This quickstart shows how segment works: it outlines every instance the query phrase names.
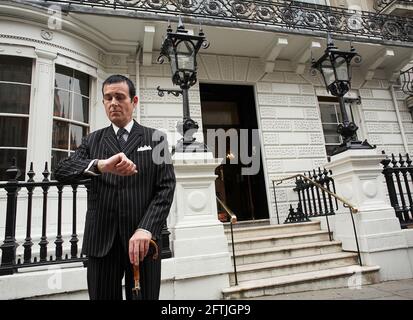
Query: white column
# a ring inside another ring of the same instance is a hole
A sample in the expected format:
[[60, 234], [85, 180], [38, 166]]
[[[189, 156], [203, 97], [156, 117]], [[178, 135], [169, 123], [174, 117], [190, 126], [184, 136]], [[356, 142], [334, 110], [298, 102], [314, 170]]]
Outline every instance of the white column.
[[[325, 167], [332, 170], [336, 188], [337, 194], [343, 197], [360, 211], [353, 215], [355, 222], [362, 259], [364, 265], [380, 265], [381, 280], [391, 280], [409, 278], [413, 276], [412, 260], [409, 260], [409, 253], [413, 258], [413, 248], [408, 249], [413, 243], [413, 230], [402, 230], [394, 211], [386, 198], [386, 193], [384, 181], [384, 177], [381, 173], [383, 169], [380, 162], [385, 156], [377, 155], [376, 150], [349, 150], [331, 157], [331, 161]], [[344, 209], [334, 216], [333, 228], [334, 232], [334, 238], [343, 242], [343, 250], [356, 251], [356, 243], [350, 214], [348, 209]]]
[[224, 233], [223, 224], [218, 220], [215, 187], [216, 176], [214, 170], [222, 162], [218, 159], [214, 159], [212, 153], [177, 154], [173, 156], [176, 179], [176, 188], [174, 202], [171, 212], [173, 216], [168, 227], [171, 232], [173, 258], [163, 261], [163, 274], [162, 279], [166, 281], [162, 286], [164, 292], [160, 294], [163, 298], [176, 299], [220, 299], [222, 295], [222, 289], [230, 286], [228, 273], [232, 271], [227, 239]]
[[35, 75], [33, 84], [34, 90], [33, 100], [31, 106], [29, 124], [28, 146], [27, 161], [27, 167], [32, 161], [34, 166], [34, 170], [36, 174], [35, 180], [42, 179], [41, 173], [44, 169], [44, 165], [46, 161], [50, 164], [48, 168], [50, 172], [53, 119], [54, 80], [54, 61], [57, 57], [57, 53], [35, 49], [36, 56]]
[[102, 87], [103, 82], [105, 81], [108, 76], [108, 74], [101, 69], [98, 69], [97, 73], [96, 86], [96, 99], [92, 108], [93, 113], [92, 114], [93, 125], [91, 120], [91, 132], [108, 126], [110, 123], [106, 114], [103, 102]]

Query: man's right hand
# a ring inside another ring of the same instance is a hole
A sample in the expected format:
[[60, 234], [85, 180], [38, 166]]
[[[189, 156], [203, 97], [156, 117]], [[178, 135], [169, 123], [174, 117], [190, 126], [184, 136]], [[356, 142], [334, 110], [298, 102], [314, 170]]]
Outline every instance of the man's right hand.
[[102, 173], [110, 173], [121, 176], [129, 176], [133, 175], [137, 173], [137, 169], [135, 164], [129, 159], [128, 159], [124, 153], [119, 153], [109, 158], [104, 160], [98, 160], [98, 170]]

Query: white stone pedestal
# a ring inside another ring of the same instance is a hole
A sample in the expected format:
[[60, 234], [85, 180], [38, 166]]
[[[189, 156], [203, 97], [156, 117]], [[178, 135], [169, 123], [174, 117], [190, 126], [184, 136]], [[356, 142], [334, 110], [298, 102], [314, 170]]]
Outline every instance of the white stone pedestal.
[[221, 290], [229, 286], [229, 277], [228, 273], [232, 271], [227, 239], [224, 233], [223, 224], [218, 220], [216, 203], [215, 182], [216, 176], [214, 172], [216, 167], [221, 163], [220, 159], [214, 159], [212, 153], [176, 153], [173, 157], [176, 179], [176, 188], [174, 202], [171, 212], [168, 227], [171, 233], [171, 239], [173, 258], [164, 260], [162, 267], [161, 299], [220, 299], [222, 295]]
[[[376, 150], [348, 150], [331, 158], [331, 162], [324, 167], [332, 170], [336, 188], [337, 194], [343, 197], [360, 211], [353, 215], [356, 227], [363, 265], [380, 265], [381, 280], [393, 280], [413, 277], [412, 265], [413, 249], [408, 249], [413, 235], [412, 230], [402, 230], [393, 209], [387, 201], [382, 166], [380, 162], [385, 156], [377, 155]], [[336, 215], [333, 220], [332, 227], [335, 239], [343, 241], [343, 250], [356, 251], [356, 245], [353, 227], [349, 210], [340, 206], [341, 210]]]

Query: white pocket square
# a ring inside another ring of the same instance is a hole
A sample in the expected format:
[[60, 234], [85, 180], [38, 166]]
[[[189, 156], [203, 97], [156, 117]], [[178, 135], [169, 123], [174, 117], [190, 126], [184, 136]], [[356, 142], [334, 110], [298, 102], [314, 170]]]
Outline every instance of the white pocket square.
[[146, 146], [140, 147], [136, 150], [139, 152], [148, 150], [152, 150], [151, 146], [150, 146], [144, 145]]

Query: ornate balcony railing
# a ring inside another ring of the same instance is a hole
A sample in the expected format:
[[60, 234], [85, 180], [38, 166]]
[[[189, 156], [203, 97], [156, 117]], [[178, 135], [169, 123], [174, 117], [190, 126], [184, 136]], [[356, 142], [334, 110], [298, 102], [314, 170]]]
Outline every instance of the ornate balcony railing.
[[375, 10], [379, 12], [381, 12], [388, 7], [393, 4], [396, 3], [396, 4], [409, 5], [413, 6], [413, 0], [375, 0], [374, 5], [373, 5]]
[[413, 96], [413, 67], [401, 72], [401, 79], [402, 89], [404, 93], [410, 96]]
[[295, 1], [267, 0], [76, 0], [12, 0], [21, 3], [30, 3], [44, 6], [59, 5], [65, 11], [136, 17], [157, 20], [167, 20], [180, 15], [186, 18], [187, 22], [200, 23], [207, 25], [266, 30], [281, 32], [324, 36], [327, 31], [339, 38], [368, 42], [385, 43], [413, 47], [413, 19], [409, 18], [346, 9], [312, 4]]

